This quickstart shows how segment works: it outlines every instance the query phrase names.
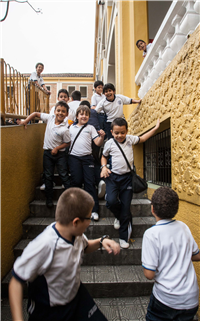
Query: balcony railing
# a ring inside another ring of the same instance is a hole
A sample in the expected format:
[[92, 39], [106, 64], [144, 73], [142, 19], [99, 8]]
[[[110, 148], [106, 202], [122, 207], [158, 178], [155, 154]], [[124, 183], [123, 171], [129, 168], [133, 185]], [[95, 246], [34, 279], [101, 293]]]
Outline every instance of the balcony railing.
[[0, 74], [0, 83], [1, 105], [1, 120], [2, 124], [6, 124], [6, 119], [26, 118], [29, 114], [35, 111], [40, 112], [49, 112], [49, 95], [42, 89], [33, 82], [28, 85], [28, 78], [24, 76], [19, 72], [4, 61], [4, 59], [0, 60], [1, 65]]
[[173, 59], [180, 50], [184, 44], [187, 40], [189, 35], [194, 31], [200, 22], [200, 2], [197, 0], [193, 1], [173, 1], [163, 21], [147, 54], [135, 78], [136, 84], [141, 86], [138, 92], [138, 97], [143, 98], [148, 91]]

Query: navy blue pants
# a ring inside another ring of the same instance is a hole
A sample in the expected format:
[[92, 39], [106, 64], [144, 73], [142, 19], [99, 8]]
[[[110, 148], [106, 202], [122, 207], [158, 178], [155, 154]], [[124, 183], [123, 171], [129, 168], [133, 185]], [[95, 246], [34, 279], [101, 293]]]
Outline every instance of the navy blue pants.
[[63, 306], [57, 306], [51, 307], [35, 303], [35, 308], [33, 312], [29, 317], [28, 321], [88, 321], [108, 321], [107, 319], [101, 312], [96, 305], [94, 301], [83, 284], [81, 284], [77, 294], [73, 300], [67, 304]]
[[150, 299], [150, 300], [147, 311], [146, 320], [149, 321], [168, 321], [172, 320], [177, 321], [192, 321], [198, 309], [198, 306], [192, 309], [187, 309], [179, 310], [171, 308], [163, 304], [158, 300], [155, 297], [152, 292]]
[[105, 179], [106, 185], [106, 205], [109, 210], [113, 213], [116, 218], [120, 221], [119, 238], [124, 240], [127, 242], [130, 237], [132, 230], [132, 215], [130, 209], [133, 192], [132, 191], [132, 175], [129, 173], [121, 175], [116, 174], [112, 172], [109, 177]]
[[113, 138], [111, 131], [111, 122], [105, 122], [105, 129], [106, 135], [109, 141], [110, 138]]
[[84, 190], [86, 191], [93, 197], [95, 204], [92, 211], [98, 213], [99, 211], [99, 203], [97, 193], [95, 186], [94, 162], [93, 156], [89, 155], [88, 155], [80, 157], [72, 155], [69, 155], [68, 161], [69, 163], [69, 167], [71, 175], [71, 186], [74, 187], [82, 187], [82, 184], [84, 184]]
[[66, 152], [64, 151], [59, 151], [56, 155], [52, 155], [50, 150], [44, 150], [43, 159], [44, 176], [45, 184], [45, 194], [47, 199], [52, 199], [53, 197], [53, 188], [54, 170], [56, 165], [60, 178], [61, 176], [62, 183], [66, 189], [70, 187], [70, 183], [68, 173], [67, 163]]

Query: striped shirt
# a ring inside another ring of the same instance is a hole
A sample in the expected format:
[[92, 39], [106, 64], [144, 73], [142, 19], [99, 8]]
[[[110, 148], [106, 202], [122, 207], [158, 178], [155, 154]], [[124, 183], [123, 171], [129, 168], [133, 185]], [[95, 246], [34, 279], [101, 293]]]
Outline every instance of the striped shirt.
[[[68, 126], [68, 122], [64, 121], [58, 125], [55, 124], [55, 115], [45, 114], [47, 113], [41, 113], [40, 119], [47, 123], [44, 140], [43, 150], [51, 150], [59, 146], [64, 143], [69, 143], [70, 141], [70, 136]], [[64, 148], [59, 151], [63, 151], [66, 149]]]

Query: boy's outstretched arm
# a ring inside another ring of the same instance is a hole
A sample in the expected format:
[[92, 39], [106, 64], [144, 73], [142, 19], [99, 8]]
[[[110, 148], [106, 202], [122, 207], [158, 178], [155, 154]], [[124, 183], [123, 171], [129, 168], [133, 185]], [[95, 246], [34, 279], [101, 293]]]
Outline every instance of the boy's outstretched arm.
[[28, 122], [32, 120], [36, 117], [40, 118], [41, 113], [37, 112], [35, 112], [33, 113], [27, 117], [24, 121], [22, 120], [17, 120], [17, 124], [20, 125], [24, 125], [26, 130], [27, 128], [27, 126]]
[[153, 129], [141, 136], [140, 135], [140, 139], [139, 143], [143, 143], [155, 134], [155, 133], [160, 126], [160, 121], [158, 118], [156, 125]]
[[132, 99], [132, 104], [141, 103], [142, 101], [142, 99], [136, 100], [138, 99]]
[[[107, 238], [104, 238], [102, 242], [103, 247], [104, 247], [109, 254], [113, 253], [114, 255], [119, 254], [120, 250], [120, 248], [119, 244], [114, 241]], [[88, 240], [88, 246], [85, 251], [85, 253], [91, 253], [99, 249], [100, 247], [100, 242], [101, 238], [97, 238], [99, 239], [92, 240]]]
[[12, 278], [9, 285], [9, 299], [12, 316], [12, 320], [15, 321], [23, 321], [23, 312], [22, 308], [23, 298], [23, 285], [14, 277], [12, 277]]

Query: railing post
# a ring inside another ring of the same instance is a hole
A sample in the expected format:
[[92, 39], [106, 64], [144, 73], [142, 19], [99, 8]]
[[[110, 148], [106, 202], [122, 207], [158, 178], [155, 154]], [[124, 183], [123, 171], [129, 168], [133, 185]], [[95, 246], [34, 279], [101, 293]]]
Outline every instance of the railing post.
[[30, 94], [29, 92], [30, 96], [30, 107], [29, 105], [30, 109], [30, 114], [34, 112], [35, 110], [35, 104], [36, 106], [35, 97], [35, 86], [31, 81], [30, 84]]
[[1, 58], [0, 61], [1, 65], [0, 74], [0, 88], [1, 104], [1, 119], [3, 124], [5, 124], [5, 105], [4, 88], [4, 59]]

